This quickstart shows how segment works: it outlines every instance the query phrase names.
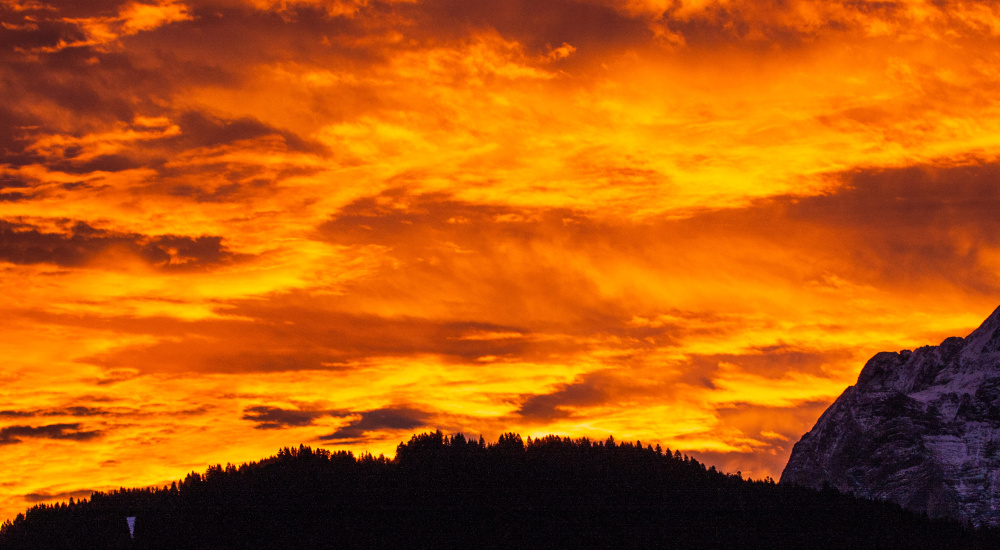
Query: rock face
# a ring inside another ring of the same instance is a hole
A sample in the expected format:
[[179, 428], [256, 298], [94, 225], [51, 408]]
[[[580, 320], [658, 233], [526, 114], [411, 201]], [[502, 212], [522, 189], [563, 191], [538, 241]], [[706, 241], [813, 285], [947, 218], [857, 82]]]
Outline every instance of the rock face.
[[981, 326], [965, 338], [951, 337], [937, 346], [927, 346], [911, 351], [877, 353], [862, 369], [857, 384], [846, 389], [794, 447], [780, 482], [820, 488], [824, 483], [859, 496], [889, 500], [915, 511], [927, 512], [932, 517], [948, 516], [979, 525], [1000, 525], [1000, 307]]

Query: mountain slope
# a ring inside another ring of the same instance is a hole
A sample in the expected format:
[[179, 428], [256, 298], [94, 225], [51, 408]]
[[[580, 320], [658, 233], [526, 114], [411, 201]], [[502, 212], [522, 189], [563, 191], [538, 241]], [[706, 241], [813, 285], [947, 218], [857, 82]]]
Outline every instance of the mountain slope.
[[950, 517], [980, 525], [1000, 526], [1000, 307], [982, 325], [965, 338], [950, 337], [937, 346], [928, 346], [912, 351], [878, 353], [865, 364], [856, 385], [847, 388], [794, 447], [780, 481], [816, 488], [826, 483], [842, 491], [865, 497], [887, 500], [934, 517]]
[[[399, 447], [394, 460], [309, 449], [284, 449], [275, 457], [239, 467], [211, 467], [205, 475], [192, 474], [173, 487], [95, 493], [89, 501], [57, 506], [37, 506], [0, 530], [0, 549], [200, 548], [209, 549], [377, 548], [680, 548], [991, 548], [1000, 543], [998, 532], [965, 530], [958, 522], [930, 520], [889, 503], [859, 499], [830, 490], [818, 491], [720, 473], [689, 458], [636, 443], [596, 442], [550, 436], [525, 442], [509, 433], [493, 444], [435, 433], [418, 435]], [[129, 538], [125, 517], [135, 516], [135, 540]]]

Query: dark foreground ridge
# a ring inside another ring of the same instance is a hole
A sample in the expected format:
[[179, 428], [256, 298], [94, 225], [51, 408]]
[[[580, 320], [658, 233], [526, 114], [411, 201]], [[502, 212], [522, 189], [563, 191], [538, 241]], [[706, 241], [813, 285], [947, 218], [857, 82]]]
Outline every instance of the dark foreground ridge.
[[[307, 448], [285, 448], [275, 456], [256, 463], [210, 467], [204, 475], [193, 473], [170, 487], [97, 492], [89, 500], [34, 507], [0, 529], [0, 549], [200, 548], [205, 549], [426, 548], [848, 548], [995, 548], [1000, 539], [996, 531], [970, 529], [950, 520], [932, 520], [889, 503], [855, 498], [830, 489], [822, 491], [721, 473], [679, 453], [634, 443], [599, 442], [550, 436], [525, 442], [516, 434], [504, 434], [495, 444], [443, 435], [440, 431], [413, 436], [408, 443], [399, 445], [395, 459]], [[125, 517], [136, 516], [131, 540]]]

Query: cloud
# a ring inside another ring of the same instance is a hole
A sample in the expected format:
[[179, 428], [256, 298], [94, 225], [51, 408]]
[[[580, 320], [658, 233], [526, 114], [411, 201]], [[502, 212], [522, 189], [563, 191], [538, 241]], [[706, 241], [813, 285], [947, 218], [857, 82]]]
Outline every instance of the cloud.
[[[21, 123], [13, 129], [11, 138], [25, 140], [40, 129], [51, 131], [67, 130], [116, 121], [131, 121], [136, 115], [136, 111], [157, 100], [162, 101], [172, 87], [153, 71], [136, 65], [128, 57], [118, 53], [99, 54], [98, 58], [85, 51], [69, 51], [55, 56], [47, 56], [41, 61], [15, 60], [5, 64], [13, 78], [0, 81], [0, 89], [20, 100], [12, 110]], [[103, 63], [93, 63], [94, 59], [103, 59]], [[132, 93], [149, 94], [138, 97]], [[119, 81], [124, 83], [120, 86], [114, 85]]]
[[100, 155], [82, 162], [74, 162], [71, 160], [50, 163], [49, 167], [55, 170], [73, 174], [88, 174], [94, 172], [117, 172], [139, 168], [147, 165], [143, 159], [133, 158], [126, 155], [116, 154], [109, 154], [107, 155]]
[[196, 111], [186, 111], [176, 118], [181, 130], [180, 135], [172, 139], [183, 144], [185, 149], [196, 147], [208, 147], [275, 135], [283, 139], [289, 150], [323, 155], [328, 150], [322, 143], [306, 140], [289, 131], [276, 128], [251, 117], [245, 117], [227, 120]]
[[41, 416], [64, 416], [79, 417], [102, 416], [109, 416], [117, 413], [106, 409], [94, 407], [82, 406], [70, 406], [62, 408], [57, 408], [26, 410], [4, 410], [0, 411], [0, 418], [21, 418]]
[[398, 10], [418, 21], [425, 30], [441, 33], [464, 33], [471, 29], [494, 29], [503, 36], [516, 40], [538, 54], [544, 55], [552, 45], [571, 44], [583, 55], [601, 52], [614, 48], [623, 49], [651, 41], [653, 34], [645, 19], [597, 2], [562, 0], [541, 0], [530, 5], [514, 0], [464, 2], [459, 0], [431, 0], [417, 4], [399, 6]]
[[537, 421], [546, 422], [571, 416], [572, 410], [606, 404], [621, 388], [621, 379], [616, 380], [615, 374], [610, 372], [588, 373], [583, 380], [568, 384], [561, 384], [554, 391], [544, 394], [533, 395], [522, 401], [516, 413], [523, 417]]
[[279, 429], [312, 425], [317, 418], [330, 415], [336, 413], [331, 411], [295, 410], [269, 406], [254, 406], [245, 408], [243, 418], [257, 423], [255, 429]]
[[[477, 314], [518, 331], [590, 334], [598, 326], [620, 323], [631, 316], [601, 288], [591, 263], [618, 247], [624, 255], [637, 249], [633, 238], [646, 232], [644, 225], [592, 216], [564, 208], [525, 208], [468, 202], [443, 194], [415, 195], [396, 189], [346, 205], [333, 219], [320, 227], [320, 237], [339, 245], [386, 247], [386, 254], [399, 264], [387, 264], [373, 283], [401, 291], [418, 285], [441, 297], [460, 296], [475, 308]], [[667, 340], [668, 326], [657, 331]]]
[[89, 498], [95, 490], [85, 489], [80, 490], [75, 490], [59, 492], [34, 492], [23, 495], [24, 500], [30, 503], [46, 502], [51, 501], [63, 501], [72, 498], [80, 499], [81, 498]]
[[342, 418], [349, 417], [357, 417], [331, 434], [319, 437], [324, 441], [358, 440], [373, 432], [388, 430], [404, 430], [413, 429], [425, 425], [430, 414], [426, 411], [406, 406], [394, 406], [364, 411], [293, 409], [263, 405], [247, 407], [242, 418], [256, 423], [255, 429], [266, 430], [283, 429], [313, 425], [317, 419], [324, 417]]
[[[192, 19], [185, 5], [171, 0], [167, 0], [154, 4], [131, 2], [119, 4], [119, 12], [115, 15], [80, 17], [62, 17], [58, 20], [72, 27], [73, 32], [64, 33], [56, 43], [36, 49], [39, 51], [51, 53], [69, 48], [90, 47], [104, 47], [109, 44], [116, 42], [119, 38], [154, 29], [163, 25]], [[90, 6], [90, 14], [101, 13], [101, 5]], [[36, 14], [40, 10], [32, 9]], [[65, 11], [56, 9], [56, 13]], [[32, 23], [38, 19], [31, 18]]]
[[811, 349], [785, 344], [777, 344], [761, 347], [751, 347], [739, 353], [726, 353], [706, 355], [693, 354], [688, 357], [685, 369], [707, 379], [715, 376], [720, 364], [733, 365], [748, 372], [752, 372], [765, 378], [780, 378], [791, 372], [821, 376], [829, 365], [851, 360], [853, 353], [847, 349]]
[[[13, 291], [0, 296], [5, 405], [6, 435], [13, 500], [0, 500], [0, 512], [23, 506], [22, 494], [52, 495], [51, 487], [115, 486], [124, 474], [104, 456], [110, 453], [144, 485], [183, 474], [191, 463], [256, 460], [286, 443], [288, 433], [391, 452], [397, 432], [444, 423], [467, 432], [512, 430], [651, 440], [702, 451], [726, 469], [779, 471], [783, 454], [875, 350], [939, 341], [995, 308], [1000, 262], [996, 154], [1000, 142], [995, 5], [963, 1], [678, 0], [248, 1], [17, 0], [0, 3], [0, 120], [0, 282]], [[35, 460], [38, 448], [88, 432], [93, 418], [116, 437]]]
[[80, 406], [70, 406], [65, 408], [50, 410], [46, 410], [43, 414], [47, 416], [74, 416], [78, 417], [101, 416], [105, 416], [113, 413], [106, 409], [94, 407]]
[[[567, 383], [557, 384], [547, 392], [519, 396], [517, 409], [514, 414], [532, 422], [545, 423], [566, 419], [586, 419], [598, 409], [619, 409], [688, 400], [693, 404], [701, 402], [708, 408], [742, 406], [741, 399], [751, 400], [757, 391], [757, 398], [767, 403], [785, 399], [800, 403], [808, 400], [792, 395], [776, 395], [769, 385], [786, 382], [786, 377], [806, 375], [822, 379], [839, 374], [831, 367], [851, 361], [853, 354], [849, 350], [839, 349], [824, 351], [776, 345], [733, 353], [705, 355], [689, 354], [651, 366], [635, 353], [613, 368], [588, 372]], [[732, 378], [738, 378], [743, 386], [733, 390]], [[747, 379], [742, 373], [753, 373], [754, 379]]]
[[[846, 174], [851, 187], [819, 197], [778, 197], [743, 208], [703, 213], [684, 219], [649, 219], [641, 222], [588, 216], [567, 209], [533, 209], [471, 203], [443, 194], [414, 195], [397, 190], [351, 202], [320, 228], [320, 236], [335, 244], [356, 247], [380, 246], [395, 261], [352, 283], [345, 294], [333, 300], [298, 293], [230, 304], [228, 313], [259, 322], [230, 321], [187, 324], [183, 330], [209, 338], [195, 349], [179, 340], [104, 354], [100, 364], [173, 370], [183, 365], [194, 371], [221, 372], [317, 369], [372, 357], [410, 357], [429, 352], [465, 362], [488, 356], [531, 360], [584, 353], [601, 345], [641, 351], [680, 345], [697, 334], [726, 339], [745, 320], [676, 315], [663, 322], [658, 316], [677, 311], [653, 305], [674, 298], [671, 291], [655, 294], [677, 277], [708, 295], [718, 293], [735, 307], [747, 300], [766, 299], [789, 273], [818, 299], [900, 284], [945, 282], [967, 290], [990, 290], [989, 252], [995, 245], [989, 167], [939, 170], [927, 167], [872, 174]], [[713, 369], [718, 362], [741, 361], [746, 369], [770, 376], [823, 364], [822, 358], [794, 341], [763, 340], [744, 344], [766, 348], [740, 355], [700, 353]], [[714, 265], [712, 273], [690, 282], [681, 266]], [[765, 282], [731, 287], [724, 280], [749, 276]], [[465, 310], [457, 315], [442, 305], [461, 295]], [[469, 335], [508, 332], [507, 338], [477, 339]], [[397, 312], [384, 315], [362, 312], [369, 307]], [[400, 314], [420, 309], [427, 317]], [[365, 301], [376, 295], [381, 306]], [[166, 330], [159, 321], [150, 331]]]
[[917, 165], [904, 168], [858, 169], [838, 175], [846, 184], [827, 194], [809, 197], [775, 197], [758, 201], [746, 209], [712, 212], [693, 217], [677, 225], [692, 231], [704, 231], [717, 237], [737, 231], [751, 240], [766, 241], [807, 258], [848, 281], [880, 287], [908, 287], [914, 290], [929, 284], [944, 283], [986, 295], [996, 293], [1000, 286], [995, 263], [991, 259], [1000, 245], [1000, 222], [993, 214], [1000, 205], [1000, 192], [993, 183], [1000, 174], [1000, 165], [991, 162], [960, 166]]
[[173, 235], [148, 236], [97, 229], [83, 222], [65, 223], [66, 232], [47, 232], [36, 226], [0, 220], [0, 260], [22, 265], [42, 263], [48, 263], [66, 267], [81, 267], [110, 252], [121, 252], [132, 255], [157, 268], [171, 270], [200, 270], [231, 263], [246, 257], [230, 252], [223, 246], [221, 237], [207, 236], [192, 237]]
[[20, 443], [26, 438], [35, 438], [80, 441], [88, 441], [101, 436], [104, 432], [97, 430], [83, 430], [80, 423], [61, 423], [34, 427], [25, 425], [8, 426], [0, 429], [0, 445], [6, 445]]
[[361, 417], [348, 423], [331, 434], [319, 437], [323, 441], [337, 441], [357, 439], [378, 431], [387, 430], [411, 430], [426, 425], [430, 417], [429, 413], [418, 409], [404, 406], [399, 406], [370, 410], [359, 413]]
[[735, 404], [718, 409], [720, 425], [734, 431], [731, 436], [740, 437], [753, 442], [753, 446], [746, 446], [742, 452], [722, 452], [707, 450], [688, 451], [690, 455], [707, 464], [715, 465], [719, 470], [730, 472], [742, 471], [745, 477], [759, 479], [769, 475], [777, 481], [787, 461], [794, 444], [804, 432], [808, 431], [832, 400], [802, 402], [793, 407], [777, 407], [743, 404]]
[[[176, 327], [177, 336], [152, 344], [137, 345], [86, 358], [88, 362], [113, 369], [141, 365], [141, 372], [273, 372], [303, 370], [336, 370], [349, 367], [353, 362], [378, 358], [419, 356], [425, 354], [439, 355], [446, 361], [468, 363], [483, 357], [516, 358], [529, 354], [536, 345], [514, 327], [478, 322], [433, 320], [415, 317], [391, 318], [326, 310], [323, 303], [317, 303], [311, 308], [286, 304], [280, 296], [271, 303], [267, 300], [245, 302], [227, 312], [242, 318], [186, 322]], [[503, 338], [467, 338], [485, 333], [511, 333]], [[160, 333], [173, 323], [160, 321], [148, 326]], [[130, 320], [134, 330], [142, 331], [142, 321]]]
[[850, 176], [850, 187], [828, 197], [806, 199], [790, 208], [790, 218], [804, 224], [825, 226], [848, 233], [852, 238], [846, 241], [857, 249], [854, 264], [859, 271], [905, 283], [927, 278], [939, 278], [985, 293], [995, 293], [1000, 287], [1000, 278], [988, 258], [1000, 245], [1000, 221], [993, 214], [1000, 205], [1000, 192], [993, 183], [1000, 174], [1000, 165], [993, 163], [956, 167], [917, 166], [903, 169], [859, 170]]

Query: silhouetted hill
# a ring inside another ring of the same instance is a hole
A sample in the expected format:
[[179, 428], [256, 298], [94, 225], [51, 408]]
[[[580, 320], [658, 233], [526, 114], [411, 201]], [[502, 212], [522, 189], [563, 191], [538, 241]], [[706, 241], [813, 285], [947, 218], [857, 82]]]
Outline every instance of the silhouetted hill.
[[[203, 474], [192, 473], [171, 487], [117, 490], [67, 504], [35, 506], [0, 529], [0, 549], [196, 548], [211, 549], [416, 548], [628, 548], [785, 548], [960, 548], [995, 547], [1000, 540], [996, 531], [975, 531], [950, 521], [929, 519], [888, 503], [860, 499], [830, 490], [820, 491], [721, 473], [690, 458], [637, 443], [598, 442], [549, 436], [525, 442], [516, 434], [506, 434], [492, 444], [434, 432], [417, 435], [398, 447], [395, 459], [301, 447], [283, 449], [274, 457], [241, 466], [212, 466]], [[134, 541], [129, 536], [125, 516], [136, 516]]]

